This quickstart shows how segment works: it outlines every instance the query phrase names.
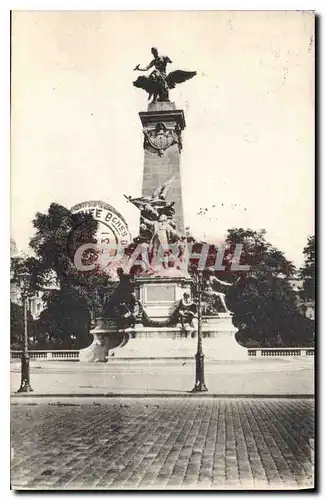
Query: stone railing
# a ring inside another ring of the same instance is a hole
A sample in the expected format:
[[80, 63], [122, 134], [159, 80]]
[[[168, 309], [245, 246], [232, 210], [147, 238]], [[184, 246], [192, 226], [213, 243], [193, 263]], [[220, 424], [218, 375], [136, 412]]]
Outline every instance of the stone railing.
[[[38, 360], [49, 360], [53, 361], [54, 360], [75, 361], [79, 361], [79, 350], [31, 350], [28, 351], [30, 359], [33, 360], [37, 359]], [[22, 351], [11, 351], [11, 360], [17, 359], [21, 359]]]
[[289, 356], [291, 357], [314, 356], [314, 348], [293, 348], [248, 348], [248, 357], [278, 357]]
[[[301, 357], [305, 356], [309, 357], [314, 356], [314, 348], [248, 348], [247, 350], [249, 358], [258, 357]], [[31, 360], [68, 361], [79, 361], [79, 350], [30, 350], [29, 355]], [[11, 351], [11, 360], [20, 359], [23, 351]]]

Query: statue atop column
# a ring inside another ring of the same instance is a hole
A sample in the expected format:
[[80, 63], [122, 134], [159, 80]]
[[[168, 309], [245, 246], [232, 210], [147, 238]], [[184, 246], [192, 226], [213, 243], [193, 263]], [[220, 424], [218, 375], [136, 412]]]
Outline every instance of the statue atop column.
[[152, 68], [156, 68], [147, 76], [140, 76], [132, 83], [135, 87], [144, 89], [149, 95], [148, 101], [152, 98], [152, 102], [156, 102], [169, 101], [169, 89], [175, 88], [176, 84], [182, 83], [196, 75], [195, 71], [190, 72], [188, 71], [177, 70], [172, 72], [167, 75], [167, 64], [172, 62], [168, 56], [162, 56], [158, 54], [158, 49], [152, 46], [151, 51], [153, 58], [151, 61], [146, 67], [142, 67], [138, 64], [134, 69], [134, 71], [147, 71]]

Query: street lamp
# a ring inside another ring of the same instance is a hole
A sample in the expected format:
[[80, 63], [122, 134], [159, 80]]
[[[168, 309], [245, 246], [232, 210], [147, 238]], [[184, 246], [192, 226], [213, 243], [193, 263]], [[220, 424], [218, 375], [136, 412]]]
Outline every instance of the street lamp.
[[196, 359], [196, 368], [195, 385], [191, 392], [204, 392], [208, 391], [208, 390], [205, 384], [204, 375], [204, 356], [202, 346], [202, 315], [201, 306], [202, 296], [203, 278], [202, 273], [198, 272], [195, 279], [197, 295], [198, 313], [198, 327], [197, 331], [198, 335], [197, 350], [195, 357]]
[[30, 384], [30, 369], [28, 347], [28, 334], [27, 311], [27, 306], [29, 278], [29, 274], [26, 272], [22, 272], [20, 275], [20, 284], [22, 300], [23, 305], [24, 323], [24, 339], [23, 350], [21, 360], [21, 383], [20, 387], [17, 392], [32, 392], [33, 390]]

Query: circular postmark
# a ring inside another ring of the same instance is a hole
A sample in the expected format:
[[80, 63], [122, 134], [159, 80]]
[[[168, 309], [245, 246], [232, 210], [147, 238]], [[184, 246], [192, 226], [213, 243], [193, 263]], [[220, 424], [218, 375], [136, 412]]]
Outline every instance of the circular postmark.
[[123, 216], [110, 205], [101, 201], [87, 201], [74, 205], [71, 209], [72, 214], [82, 212], [91, 214], [98, 223], [98, 226], [95, 238], [98, 244], [108, 244], [113, 243], [120, 246], [125, 247], [129, 245], [131, 241], [131, 236], [129, 232], [127, 224]]
[[[86, 271], [87, 269], [92, 270], [94, 262], [101, 263], [99, 267], [107, 267], [114, 256], [118, 253], [123, 253], [123, 249], [127, 247], [131, 242], [131, 236], [126, 221], [122, 215], [113, 207], [107, 203], [100, 201], [86, 201], [73, 206], [71, 209], [72, 214], [90, 214], [97, 225], [95, 233], [90, 228], [90, 223], [82, 221], [74, 226], [69, 233], [68, 240], [68, 253], [78, 270]], [[89, 228], [89, 237], [87, 240], [87, 232]]]

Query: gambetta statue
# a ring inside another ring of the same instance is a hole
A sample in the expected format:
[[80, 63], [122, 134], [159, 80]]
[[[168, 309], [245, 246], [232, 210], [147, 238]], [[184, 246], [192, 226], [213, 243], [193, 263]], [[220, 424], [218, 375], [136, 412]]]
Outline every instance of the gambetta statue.
[[[185, 237], [177, 231], [176, 224], [174, 218], [175, 213], [174, 202], [167, 202], [166, 197], [174, 178], [173, 177], [153, 191], [152, 196], [145, 196], [134, 198], [130, 196], [124, 195], [126, 199], [140, 210], [140, 234], [134, 241], [141, 245], [143, 249], [147, 248], [143, 255], [149, 254], [149, 260], [144, 261], [150, 272], [158, 272], [161, 263], [165, 270], [172, 267], [186, 275], [188, 274], [187, 267], [187, 261], [185, 258], [185, 249], [186, 245], [184, 241]], [[174, 258], [171, 263], [169, 258], [172, 252]], [[174, 246], [172, 251], [171, 243]]]
[[171, 59], [167, 56], [162, 56], [158, 54], [158, 49], [152, 46], [151, 51], [153, 57], [152, 61], [145, 67], [141, 68], [139, 64], [134, 68], [134, 71], [147, 71], [152, 68], [156, 68], [147, 76], [140, 76], [132, 83], [135, 87], [144, 89], [149, 95], [149, 101], [152, 97], [152, 102], [160, 101], [169, 101], [169, 89], [175, 88], [176, 84], [182, 83], [196, 75], [195, 71], [190, 72], [188, 71], [177, 70], [172, 72], [167, 75], [166, 70], [168, 63], [172, 63]]

